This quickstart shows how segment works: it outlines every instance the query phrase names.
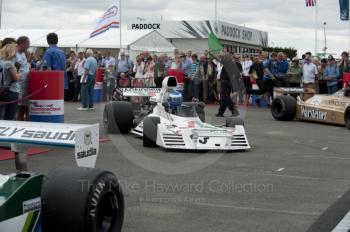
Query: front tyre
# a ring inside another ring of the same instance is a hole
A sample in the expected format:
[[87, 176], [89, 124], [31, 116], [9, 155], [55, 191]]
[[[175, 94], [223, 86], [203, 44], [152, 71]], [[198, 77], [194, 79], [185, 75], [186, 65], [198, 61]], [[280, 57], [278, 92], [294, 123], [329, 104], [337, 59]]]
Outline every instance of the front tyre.
[[132, 107], [130, 103], [129, 102], [117, 101], [113, 101], [115, 102], [110, 102], [106, 104], [104, 109], [103, 116], [103, 120], [104, 128], [107, 133], [116, 134], [127, 134], [133, 127], [133, 122], [134, 116]]
[[119, 232], [122, 228], [124, 217], [124, 199], [122, 191], [118, 181], [113, 173], [96, 169], [84, 168], [76, 168], [66, 167], [56, 169], [50, 172], [45, 179], [42, 188], [42, 227], [43, 231], [58, 232], [66, 231], [83, 232]]
[[297, 102], [296, 99], [290, 96], [277, 96], [273, 101], [271, 107], [271, 111], [272, 115], [276, 120], [283, 121], [289, 121], [294, 119], [296, 115]]
[[157, 132], [158, 124], [160, 124], [160, 118], [158, 117], [145, 117], [143, 121], [143, 146], [146, 147], [157, 147], [156, 141], [157, 139]]
[[348, 107], [347, 108], [344, 115], [344, 120], [346, 128], [350, 130], [350, 106]]

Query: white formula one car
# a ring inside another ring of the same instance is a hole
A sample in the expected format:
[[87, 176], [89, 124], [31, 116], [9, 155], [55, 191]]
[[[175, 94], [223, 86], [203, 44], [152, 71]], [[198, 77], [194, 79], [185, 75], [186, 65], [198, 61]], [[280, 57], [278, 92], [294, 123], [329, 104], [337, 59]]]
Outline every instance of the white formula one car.
[[[136, 115], [130, 102], [117, 101], [106, 104], [103, 117], [105, 130], [110, 133], [120, 133], [125, 134], [130, 132], [143, 138], [143, 145], [146, 147], [154, 147], [158, 146], [167, 149], [206, 150], [246, 150], [250, 148], [245, 131], [243, 119], [237, 118], [227, 118], [225, 127], [221, 127], [215, 126], [205, 123], [204, 104], [198, 103], [181, 103], [182, 95], [173, 90], [177, 87], [177, 81], [175, 77], [166, 77], [163, 82], [163, 86], [159, 93], [140, 104], [141, 108]], [[135, 91], [130, 91], [124, 91], [125, 96], [129, 92], [135, 96]], [[148, 90], [144, 87], [143, 93]]]

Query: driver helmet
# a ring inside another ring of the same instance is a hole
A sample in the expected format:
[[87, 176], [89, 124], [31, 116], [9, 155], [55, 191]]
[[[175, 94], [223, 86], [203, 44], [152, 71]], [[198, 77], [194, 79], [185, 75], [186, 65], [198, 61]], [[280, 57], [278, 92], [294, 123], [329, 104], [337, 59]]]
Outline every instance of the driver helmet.
[[183, 97], [181, 93], [177, 91], [174, 90], [169, 93], [169, 103], [170, 107], [174, 108], [175, 107], [181, 106], [183, 101]]

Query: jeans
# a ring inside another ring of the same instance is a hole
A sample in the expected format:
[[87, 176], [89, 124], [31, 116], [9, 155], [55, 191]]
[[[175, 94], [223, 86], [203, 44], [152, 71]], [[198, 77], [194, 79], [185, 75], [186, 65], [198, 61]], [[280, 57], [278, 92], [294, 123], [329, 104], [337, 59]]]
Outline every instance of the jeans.
[[79, 97], [79, 96], [81, 93], [81, 86], [80, 79], [81, 81], [81, 76], [76, 76], [75, 81], [75, 90], [74, 99], [72, 100], [77, 101], [78, 101]]
[[337, 83], [336, 85], [328, 86], [327, 85], [328, 93], [329, 94], [333, 94], [337, 92], [338, 88]]
[[87, 83], [82, 83], [81, 89], [82, 105], [83, 108], [93, 108], [93, 93], [94, 89], [95, 79], [94, 75], [88, 75], [86, 82]]
[[16, 116], [18, 103], [19, 93], [12, 92], [10, 91], [8, 96], [6, 100], [6, 102], [11, 102], [16, 101], [13, 103], [1, 105], [1, 102], [0, 105], [0, 119], [7, 120], [14, 120]]

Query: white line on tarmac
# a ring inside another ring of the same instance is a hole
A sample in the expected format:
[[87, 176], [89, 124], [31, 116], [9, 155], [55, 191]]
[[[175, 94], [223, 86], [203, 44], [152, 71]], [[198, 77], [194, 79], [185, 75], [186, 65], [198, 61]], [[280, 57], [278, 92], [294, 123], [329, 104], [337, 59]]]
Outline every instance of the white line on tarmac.
[[284, 170], [286, 168], [281, 168], [277, 170], [276, 171], [276, 172], [280, 172]]
[[348, 212], [344, 217], [332, 231], [333, 232], [348, 232], [350, 227], [350, 212]]
[[328, 147], [324, 147], [323, 149], [322, 147], [322, 151], [324, 151], [328, 150]]
[[[286, 175], [276, 174], [264, 173], [261, 175], [270, 176], [282, 177], [291, 178], [298, 179], [313, 180], [323, 181], [327, 181], [329, 179], [321, 178], [310, 177], [300, 176]], [[345, 179], [344, 181], [346, 181]]]
[[300, 215], [315, 216], [319, 216], [320, 214], [321, 213], [309, 212], [298, 211], [288, 210], [278, 210], [261, 208], [249, 207], [245, 207], [230, 205], [213, 204], [207, 203], [193, 203], [196, 205], [211, 207], [224, 208], [229, 208], [241, 210], [247, 210], [265, 212], [280, 213], [287, 214]]
[[302, 157], [307, 158], [316, 158], [331, 159], [335, 159], [346, 160], [350, 160], [350, 158], [341, 157], [327, 156], [311, 155], [306, 155]]
[[74, 122], [85, 121], [91, 120], [102, 119], [99, 117], [95, 117], [97, 118], [85, 118], [74, 120], [65, 121], [68, 123]]

